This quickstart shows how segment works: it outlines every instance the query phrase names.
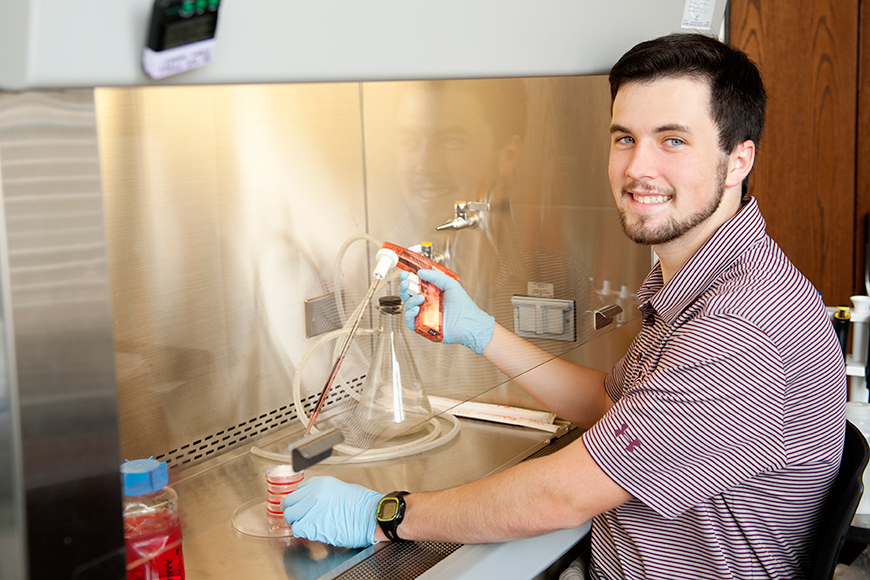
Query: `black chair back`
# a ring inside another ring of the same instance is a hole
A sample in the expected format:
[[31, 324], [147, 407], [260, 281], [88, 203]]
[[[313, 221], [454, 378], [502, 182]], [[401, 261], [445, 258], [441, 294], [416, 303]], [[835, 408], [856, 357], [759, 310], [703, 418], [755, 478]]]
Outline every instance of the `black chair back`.
[[837, 564], [840, 552], [863, 492], [863, 473], [870, 459], [870, 448], [864, 436], [857, 427], [847, 420], [843, 454], [838, 474], [832, 486], [820, 520], [819, 531], [817, 537], [816, 555], [810, 580], [830, 580]]

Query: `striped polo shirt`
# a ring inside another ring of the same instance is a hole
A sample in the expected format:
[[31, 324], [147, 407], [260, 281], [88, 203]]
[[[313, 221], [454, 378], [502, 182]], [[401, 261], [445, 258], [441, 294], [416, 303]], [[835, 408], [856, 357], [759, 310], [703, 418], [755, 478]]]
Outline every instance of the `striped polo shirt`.
[[643, 328], [604, 383], [616, 405], [582, 437], [594, 460], [613, 480], [633, 495], [633, 499], [593, 519], [591, 577], [601, 579], [713, 579], [800, 578], [809, 574], [817, 516], [838, 469], [844, 435], [846, 380], [843, 357], [819, 294], [765, 233], [765, 223], [753, 198], [748, 198], [739, 212], [719, 229], [665, 286], [657, 263], [639, 291]]

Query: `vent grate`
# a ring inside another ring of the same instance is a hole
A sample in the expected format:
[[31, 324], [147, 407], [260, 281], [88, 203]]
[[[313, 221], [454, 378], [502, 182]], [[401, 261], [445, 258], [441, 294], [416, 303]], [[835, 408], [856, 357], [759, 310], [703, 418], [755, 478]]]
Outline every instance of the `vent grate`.
[[404, 580], [417, 578], [433, 566], [460, 548], [461, 544], [430, 542], [389, 542], [382, 548], [346, 572], [338, 576], [338, 580]]
[[[193, 466], [219, 453], [229, 451], [250, 443], [253, 439], [286, 427], [299, 420], [294, 404], [284, 406], [263, 413], [224, 429], [207, 435], [155, 456], [156, 460], [166, 462], [169, 469]], [[356, 393], [361, 391], [365, 376], [364, 375], [334, 387], [324, 403], [323, 411], [336, 407]], [[315, 393], [302, 400], [302, 407], [309, 416], [317, 402], [320, 393]]]

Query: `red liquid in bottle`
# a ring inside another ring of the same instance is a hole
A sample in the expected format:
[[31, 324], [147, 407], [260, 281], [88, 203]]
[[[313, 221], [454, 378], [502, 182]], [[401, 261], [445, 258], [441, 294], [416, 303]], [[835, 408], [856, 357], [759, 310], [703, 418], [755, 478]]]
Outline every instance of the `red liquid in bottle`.
[[173, 514], [150, 514], [126, 517], [124, 521], [128, 580], [184, 580], [185, 576], [182, 553], [182, 538], [179, 518]]

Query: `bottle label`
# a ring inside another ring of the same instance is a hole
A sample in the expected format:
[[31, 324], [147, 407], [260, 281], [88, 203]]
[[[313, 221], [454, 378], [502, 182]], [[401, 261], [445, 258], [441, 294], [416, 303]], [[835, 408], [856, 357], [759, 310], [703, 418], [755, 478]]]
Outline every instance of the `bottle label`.
[[148, 516], [125, 518], [125, 537], [128, 580], [184, 580], [185, 576], [182, 552], [182, 539], [180, 523], [177, 518]]

